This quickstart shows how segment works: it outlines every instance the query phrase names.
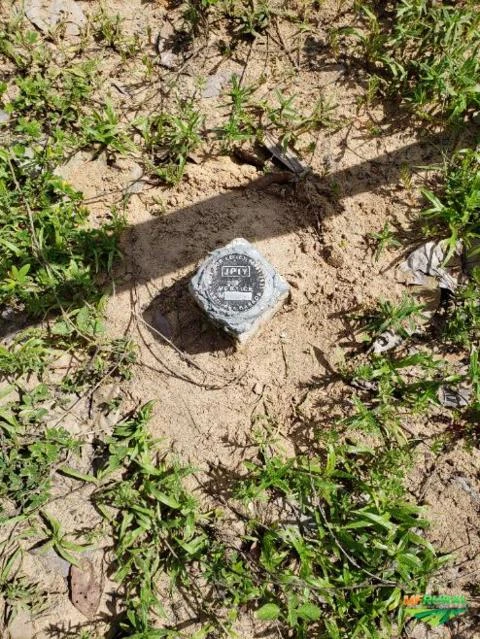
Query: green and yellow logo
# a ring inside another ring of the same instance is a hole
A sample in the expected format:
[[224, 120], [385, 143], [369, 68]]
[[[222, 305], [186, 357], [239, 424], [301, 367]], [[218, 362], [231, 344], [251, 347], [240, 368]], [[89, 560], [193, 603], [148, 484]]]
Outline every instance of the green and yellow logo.
[[463, 613], [467, 610], [468, 604], [465, 596], [443, 595], [410, 595], [404, 597], [404, 604], [407, 616], [416, 618], [428, 624], [433, 627], [444, 624], [453, 618]]

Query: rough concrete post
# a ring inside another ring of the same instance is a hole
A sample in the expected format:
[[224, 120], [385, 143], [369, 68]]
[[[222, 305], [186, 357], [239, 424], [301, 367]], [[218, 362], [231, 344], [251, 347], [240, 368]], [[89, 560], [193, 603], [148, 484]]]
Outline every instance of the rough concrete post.
[[195, 300], [211, 320], [242, 343], [251, 337], [276, 312], [288, 295], [289, 287], [287, 283], [253, 245], [244, 239], [238, 237], [224, 247], [213, 251], [201, 265], [190, 283], [190, 290]]

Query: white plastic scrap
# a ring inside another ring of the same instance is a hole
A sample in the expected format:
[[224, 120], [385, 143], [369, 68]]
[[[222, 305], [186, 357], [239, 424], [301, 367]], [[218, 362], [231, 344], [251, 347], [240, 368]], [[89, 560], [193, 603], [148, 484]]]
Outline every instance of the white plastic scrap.
[[451, 480], [455, 483], [464, 491], [469, 494], [472, 499], [476, 504], [480, 504], [480, 493], [473, 487], [468, 479], [464, 477], [460, 476], [454, 476]]
[[388, 351], [400, 345], [404, 340], [402, 337], [390, 329], [385, 331], [377, 337], [373, 343], [372, 348], [374, 354], [380, 354], [384, 352]]
[[469, 405], [471, 400], [472, 393], [471, 388], [467, 386], [455, 388], [447, 386], [441, 386], [438, 391], [438, 399], [441, 405], [450, 408], [461, 408]]
[[[439, 287], [454, 291], [457, 286], [457, 280], [442, 266], [447, 250], [447, 246], [445, 241], [430, 241], [421, 246], [410, 254], [406, 261], [400, 264], [399, 269], [404, 272], [413, 274], [413, 281], [410, 283], [421, 285], [425, 284], [425, 276], [433, 276], [439, 281]], [[462, 243], [458, 242], [456, 248], [456, 253], [460, 254], [462, 247]]]
[[351, 386], [360, 390], [374, 391], [374, 392], [378, 390], [378, 381], [365, 380], [353, 379], [351, 381]]

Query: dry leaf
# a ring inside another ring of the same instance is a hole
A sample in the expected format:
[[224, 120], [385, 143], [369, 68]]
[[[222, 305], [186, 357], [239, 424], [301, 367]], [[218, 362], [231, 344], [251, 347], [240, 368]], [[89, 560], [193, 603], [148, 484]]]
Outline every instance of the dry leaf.
[[83, 558], [80, 562], [79, 567], [72, 565], [70, 569], [70, 597], [73, 604], [88, 620], [94, 617], [99, 605], [103, 588], [103, 578], [95, 579], [95, 572], [93, 564], [89, 559]]

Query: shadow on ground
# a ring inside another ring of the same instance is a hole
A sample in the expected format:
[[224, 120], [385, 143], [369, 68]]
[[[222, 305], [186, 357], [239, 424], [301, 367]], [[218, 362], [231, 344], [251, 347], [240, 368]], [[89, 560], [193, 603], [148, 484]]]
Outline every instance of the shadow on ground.
[[[296, 182], [293, 175], [286, 172], [259, 177], [246, 186], [228, 191], [160, 217], [153, 217], [147, 222], [130, 226], [123, 234], [122, 242], [131, 276], [116, 281], [116, 291], [130, 290], [135, 282], [146, 282], [178, 272], [188, 266], [194, 268], [212, 250], [229, 242], [233, 237], [243, 237], [253, 243], [316, 226], [329, 217], [339, 213], [344, 198], [367, 192], [385, 193], [390, 199], [400, 181], [402, 167], [435, 164], [441, 162], [456, 134], [445, 132], [427, 136], [390, 153], [385, 153], [372, 160], [361, 160], [357, 165], [322, 176], [312, 173], [305, 179]], [[7, 308], [0, 317], [0, 338], [8, 336], [26, 326], [29, 322], [24, 314], [16, 314]], [[202, 328], [202, 337], [196, 345], [183, 344], [183, 348], [191, 353], [222, 349], [224, 345]], [[180, 299], [182, 305], [184, 281], [163, 292], [158, 304], [162, 308], [169, 305], [172, 299]], [[180, 321], [180, 335], [185, 335]], [[295, 199], [288, 200], [288, 195], [294, 195]], [[346, 150], [340, 149], [339, 158]]]
[[[388, 193], [390, 197], [400, 181], [402, 167], [436, 164], [442, 161], [452, 142], [452, 134], [438, 133], [371, 160], [360, 161], [356, 166], [331, 173], [323, 177], [313, 173], [307, 178], [313, 207], [317, 204], [323, 210], [309, 211], [307, 206], [303, 206], [303, 214], [292, 213], [288, 218], [278, 219], [279, 206], [261, 210], [261, 214], [253, 219], [244, 214], [245, 203], [267, 190], [275, 189], [276, 193], [293, 188], [294, 180], [283, 173], [278, 174], [280, 185], [271, 175], [258, 178], [245, 187], [238, 188], [168, 214], [131, 227], [125, 232], [123, 243], [127, 250], [146, 239], [151, 245], [158, 242], [156, 255], [150, 256], [148, 275], [155, 278], [173, 273], [188, 265], [194, 265], [206, 256], [208, 252], [238, 236], [243, 236], [252, 243], [310, 227], [317, 217], [322, 221], [340, 210], [342, 199], [366, 192]], [[296, 190], [300, 200], [307, 204], [308, 197], [302, 184], [298, 184]]]

